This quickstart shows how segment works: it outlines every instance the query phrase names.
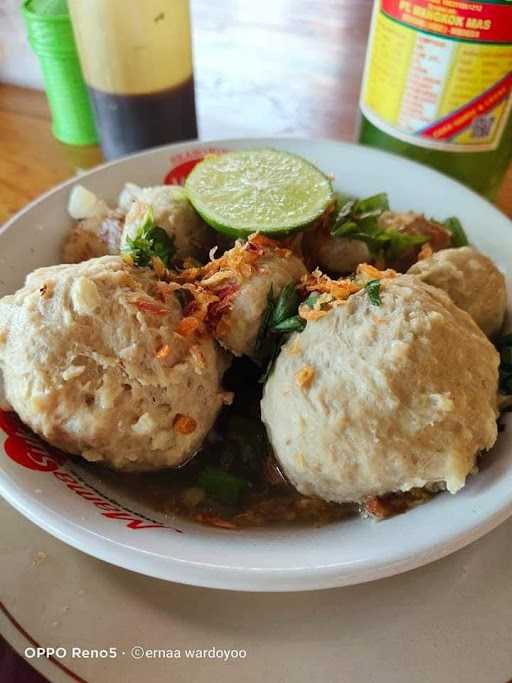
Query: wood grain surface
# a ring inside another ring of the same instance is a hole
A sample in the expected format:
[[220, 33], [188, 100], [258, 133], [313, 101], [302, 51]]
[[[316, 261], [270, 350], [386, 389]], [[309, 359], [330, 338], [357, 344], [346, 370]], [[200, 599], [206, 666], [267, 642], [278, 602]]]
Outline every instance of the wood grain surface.
[[[320, 137], [350, 140], [354, 138], [357, 122], [357, 108], [372, 2], [367, 0], [222, 0], [212, 3], [207, 0], [192, 0], [196, 90], [200, 137], [206, 139], [255, 135], [283, 135]], [[50, 115], [43, 92], [0, 84], [0, 223], [29, 201], [59, 182], [100, 162], [101, 154], [97, 147], [74, 147], [61, 144], [52, 136]], [[499, 196], [498, 204], [512, 216], [512, 167]]]

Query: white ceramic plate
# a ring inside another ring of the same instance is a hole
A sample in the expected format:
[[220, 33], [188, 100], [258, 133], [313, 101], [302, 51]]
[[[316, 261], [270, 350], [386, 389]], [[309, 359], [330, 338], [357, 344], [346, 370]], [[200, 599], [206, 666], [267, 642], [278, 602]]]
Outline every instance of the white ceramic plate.
[[[303, 590], [364, 582], [415, 568], [455, 551], [491, 530], [512, 513], [512, 452], [510, 416], [506, 417], [507, 428], [492, 453], [485, 459], [482, 471], [456, 497], [444, 493], [425, 505], [381, 523], [354, 518], [321, 528], [227, 531], [198, 526], [190, 522], [165, 519], [107, 486], [73, 463], [67, 462], [28, 434], [10, 415], [0, 413], [0, 494], [27, 517], [58, 538], [94, 556], [129, 569], [168, 580], [219, 588], [266, 591]], [[179, 180], [190, 166], [190, 161], [210, 150], [271, 146], [299, 153], [335, 176], [335, 187], [357, 195], [388, 191], [392, 206], [398, 210], [414, 209], [439, 218], [458, 215], [473, 242], [496, 261], [506, 274], [512, 292], [512, 223], [491, 205], [457, 183], [425, 167], [374, 150], [331, 141], [263, 139], [180, 144], [148, 151], [98, 168], [60, 186], [27, 207], [0, 231], [0, 296], [16, 289], [33, 268], [58, 262], [60, 243], [71, 222], [65, 209], [72, 185], [79, 183], [112, 201], [126, 180], [145, 185], [159, 184], [173, 167], [172, 179]]]

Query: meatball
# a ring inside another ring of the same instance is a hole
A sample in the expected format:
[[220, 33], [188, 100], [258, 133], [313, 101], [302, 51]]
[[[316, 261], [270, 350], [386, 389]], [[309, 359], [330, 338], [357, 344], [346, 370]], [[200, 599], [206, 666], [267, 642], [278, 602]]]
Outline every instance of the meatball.
[[213, 245], [213, 234], [190, 204], [183, 188], [176, 186], [159, 186], [143, 188], [128, 182], [119, 197], [119, 208], [127, 213], [125, 227], [122, 234], [121, 245], [125, 246], [127, 237], [133, 238], [142, 218], [150, 206], [153, 211], [155, 223], [162, 228], [174, 239], [177, 257], [181, 259], [189, 257], [204, 259]]
[[304, 232], [303, 248], [312, 264], [325, 271], [335, 274], [353, 273], [359, 264], [371, 261], [371, 256], [367, 245], [364, 241], [348, 238], [331, 236], [329, 231], [314, 231]]
[[[329, 225], [322, 224], [315, 229], [304, 234], [304, 250], [312, 264], [327, 272], [334, 274], [344, 274], [353, 272], [359, 264], [372, 261], [372, 255], [365, 241], [344, 237], [335, 237], [331, 235]], [[398, 213], [385, 210], [378, 218], [378, 228], [387, 231], [394, 231], [408, 235], [420, 235], [428, 238], [428, 242], [433, 252], [449, 247], [451, 238], [450, 233], [440, 224], [427, 219], [422, 215], [412, 212]], [[415, 246], [406, 249], [390, 257], [385, 257], [385, 265], [401, 272], [406, 271], [409, 266], [416, 261], [421, 246]]]
[[0, 300], [0, 370], [3, 374], [7, 401], [25, 423], [54, 446], [92, 461], [100, 461], [116, 469], [131, 470], [150, 470], [178, 465], [195, 455], [225, 400], [220, 381], [226, 366], [226, 355], [209, 335], [186, 337], [178, 333], [183, 311], [174, 293], [162, 295], [162, 285], [151, 270], [130, 267], [119, 257], [107, 256], [78, 264], [42, 268], [28, 276], [24, 288]]
[[381, 306], [374, 305], [364, 289], [316, 321], [309, 321], [301, 334], [294, 334], [284, 346], [264, 390], [261, 406], [262, 417], [277, 458], [288, 478], [301, 493], [337, 502], [363, 502], [367, 497], [443, 483], [452, 494], [463, 487], [479, 452], [491, 448], [496, 439], [497, 395], [499, 357], [495, 349], [468, 315], [455, 306], [445, 293], [409, 276], [402, 276], [381, 283]]
[[379, 227], [388, 230], [395, 230], [410, 235], [421, 235], [429, 238], [429, 243], [434, 251], [447, 248], [450, 244], [451, 240], [451, 233], [441, 224], [435, 221], [427, 219], [424, 215], [412, 211], [404, 212], [399, 212], [385, 211], [379, 217]]
[[[379, 217], [379, 227], [387, 231], [392, 230], [409, 236], [420, 236], [428, 238], [427, 245], [433, 253], [447, 248], [451, 245], [452, 234], [441, 224], [433, 220], [429, 220], [423, 215], [411, 211], [399, 213], [385, 210]], [[400, 272], [405, 272], [416, 261], [421, 250], [421, 246], [416, 246], [401, 251], [388, 260], [386, 265], [395, 269]]]
[[407, 272], [425, 282], [446, 292], [457, 306], [467, 312], [487, 336], [492, 337], [499, 332], [503, 324], [506, 308], [506, 288], [504, 276], [489, 258], [472, 247], [462, 247], [442, 251], [414, 264]]
[[[218, 341], [228, 350], [236, 356], [246, 355], [253, 356], [259, 329], [268, 304], [268, 299], [270, 292], [276, 298], [289, 283], [298, 283], [307, 272], [303, 262], [288, 249], [282, 249], [273, 240], [264, 240], [265, 247], [256, 247], [261, 251], [256, 254], [250, 249], [257, 242], [250, 241], [243, 245], [239, 244], [224, 254], [220, 260], [223, 264], [222, 269], [218, 274], [223, 278], [228, 277], [226, 281], [231, 292], [229, 304], [216, 324], [215, 335]], [[257, 256], [251, 264], [244, 262], [244, 256]], [[203, 284], [210, 287], [207, 279]], [[209, 280], [215, 282], [215, 276]]]
[[96, 257], [119, 254], [124, 220], [124, 214], [118, 210], [111, 209], [106, 203], [91, 192], [80, 186], [75, 186], [71, 193], [68, 208], [70, 215], [78, 221], [67, 235], [63, 245], [63, 262], [68, 263], [78, 263]]

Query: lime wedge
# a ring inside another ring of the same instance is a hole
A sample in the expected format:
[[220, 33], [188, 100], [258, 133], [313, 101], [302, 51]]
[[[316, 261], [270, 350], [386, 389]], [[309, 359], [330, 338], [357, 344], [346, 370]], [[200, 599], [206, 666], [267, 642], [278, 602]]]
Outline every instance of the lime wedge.
[[323, 213], [334, 197], [330, 179], [313, 165], [299, 156], [274, 149], [254, 149], [207, 157], [194, 168], [188, 177], [185, 186], [190, 201], [205, 222], [217, 230], [233, 237], [244, 237], [256, 231], [277, 236], [300, 230], [313, 222]]

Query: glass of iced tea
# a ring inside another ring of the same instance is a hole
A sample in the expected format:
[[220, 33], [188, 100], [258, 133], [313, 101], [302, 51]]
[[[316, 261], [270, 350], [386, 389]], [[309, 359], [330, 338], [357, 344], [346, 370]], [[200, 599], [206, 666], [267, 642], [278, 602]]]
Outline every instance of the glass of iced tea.
[[134, 3], [123, 0], [68, 0], [82, 68], [93, 106], [103, 153], [107, 159], [113, 159], [135, 151], [171, 142], [197, 138], [190, 22], [189, 0], [138, 0]]

